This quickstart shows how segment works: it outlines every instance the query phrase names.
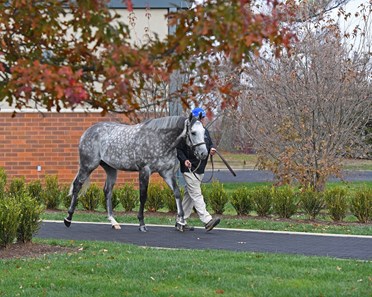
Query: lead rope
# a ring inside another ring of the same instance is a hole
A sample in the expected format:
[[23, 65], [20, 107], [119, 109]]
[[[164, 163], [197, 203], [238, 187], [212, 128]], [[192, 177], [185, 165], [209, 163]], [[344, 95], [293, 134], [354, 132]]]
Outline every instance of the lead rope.
[[190, 173], [192, 173], [195, 177], [200, 183], [208, 183], [212, 180], [214, 173], [214, 166], [213, 157], [214, 156], [210, 155], [210, 158], [212, 166], [212, 174], [210, 178], [206, 181], [200, 180], [198, 177], [195, 173], [199, 167], [201, 163], [201, 160], [199, 160], [199, 164], [198, 165], [195, 169], [195, 170], [192, 171], [190, 167], [188, 168]]
[[[210, 155], [210, 159], [212, 164], [212, 174], [210, 178], [206, 181], [203, 182], [203, 181], [199, 179], [195, 173], [198, 168], [199, 168], [201, 161], [202, 160], [200, 160], [198, 165], [194, 171], [191, 171], [191, 168], [189, 168], [189, 172], [194, 174], [195, 178], [202, 183], [207, 183], [211, 181], [213, 177], [214, 173], [214, 166], [213, 157], [214, 156]], [[228, 163], [218, 151], [216, 149], [216, 154], [220, 157], [223, 162], [233, 176], [236, 176], [236, 174], [229, 164]]]

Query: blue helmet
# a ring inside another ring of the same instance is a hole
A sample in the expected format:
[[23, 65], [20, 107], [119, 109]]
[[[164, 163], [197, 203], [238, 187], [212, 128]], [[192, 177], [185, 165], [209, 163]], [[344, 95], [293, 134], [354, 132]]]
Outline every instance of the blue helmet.
[[206, 112], [204, 111], [205, 110], [199, 107], [195, 108], [191, 111], [191, 112], [194, 117], [198, 118], [200, 115], [201, 112], [201, 116], [203, 119], [206, 115]]

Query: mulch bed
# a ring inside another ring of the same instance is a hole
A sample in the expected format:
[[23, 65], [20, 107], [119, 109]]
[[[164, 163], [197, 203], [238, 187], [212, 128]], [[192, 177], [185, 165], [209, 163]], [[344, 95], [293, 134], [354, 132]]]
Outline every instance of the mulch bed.
[[32, 258], [41, 257], [48, 254], [66, 253], [71, 252], [76, 252], [76, 249], [65, 247], [53, 245], [40, 244], [32, 243], [16, 243], [10, 245], [6, 247], [0, 247], [0, 259], [21, 258]]

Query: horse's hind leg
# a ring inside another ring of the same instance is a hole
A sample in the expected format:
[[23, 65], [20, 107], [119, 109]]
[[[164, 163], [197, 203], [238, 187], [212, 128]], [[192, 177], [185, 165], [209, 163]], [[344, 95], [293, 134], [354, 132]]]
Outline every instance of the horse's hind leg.
[[91, 172], [89, 172], [80, 168], [78, 173], [73, 182], [71, 192], [71, 203], [68, 212], [68, 216], [64, 219], [64, 223], [66, 227], [70, 227], [72, 219], [72, 217], [76, 207], [78, 195], [83, 185], [88, 179]]
[[108, 214], [108, 219], [111, 223], [112, 224], [112, 228], [117, 229], [121, 229], [120, 225], [118, 224], [113, 215], [112, 202], [112, 198], [113, 188], [115, 184], [117, 177], [117, 170], [113, 168], [107, 164], [102, 161], [101, 161], [100, 165], [104, 168], [105, 171], [107, 176], [104, 188], [104, 192]]
[[151, 170], [147, 167], [142, 168], [139, 173], [140, 193], [140, 206], [137, 218], [139, 219], [140, 226], [139, 229], [142, 232], [147, 232], [147, 228], [144, 222], [144, 208], [147, 198], [147, 193], [150, 175], [151, 175]]

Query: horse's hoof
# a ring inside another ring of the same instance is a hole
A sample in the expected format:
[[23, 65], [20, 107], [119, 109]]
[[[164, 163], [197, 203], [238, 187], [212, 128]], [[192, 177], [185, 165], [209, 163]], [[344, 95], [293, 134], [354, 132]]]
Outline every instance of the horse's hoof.
[[140, 231], [143, 232], [147, 232], [148, 230], [146, 226], [145, 225], [141, 225], [139, 228]]
[[64, 220], [64, 223], [66, 227], [70, 227], [71, 223], [71, 220], [68, 220], [66, 217]]
[[176, 223], [176, 230], [182, 232], [184, 232], [184, 229], [185, 225], [182, 225], [178, 223]]
[[121, 228], [119, 224], [114, 224], [113, 226], [112, 224], [112, 228], [116, 230], [120, 230]]

